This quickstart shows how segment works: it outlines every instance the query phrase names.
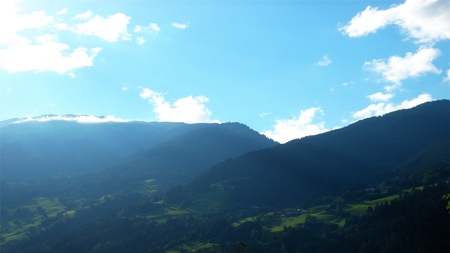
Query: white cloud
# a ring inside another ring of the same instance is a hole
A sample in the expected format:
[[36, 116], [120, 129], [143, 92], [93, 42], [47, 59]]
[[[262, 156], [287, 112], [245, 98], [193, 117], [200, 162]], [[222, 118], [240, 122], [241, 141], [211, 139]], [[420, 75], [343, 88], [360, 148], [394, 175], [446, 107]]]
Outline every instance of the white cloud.
[[69, 25], [65, 23], [54, 23], [54, 27], [58, 30], [67, 30], [69, 29]]
[[141, 32], [142, 31], [142, 27], [138, 25], [136, 25], [133, 31], [136, 32]]
[[139, 45], [141, 45], [145, 43], [147, 41], [142, 37], [136, 37], [136, 43]]
[[[155, 37], [158, 33], [160, 31], [160, 27], [155, 23], [151, 23], [147, 26], [144, 26], [136, 25], [133, 31], [136, 33], [141, 33], [141, 32], [147, 35], [149, 34], [151, 36]], [[146, 39], [144, 37], [140, 36], [141, 37], [136, 37], [136, 43], [137, 45], [141, 45], [145, 43], [146, 41]]]
[[127, 31], [127, 26], [131, 18], [121, 13], [117, 13], [109, 16], [106, 19], [97, 15], [85, 23], [77, 24], [72, 28], [77, 34], [88, 35], [93, 35], [98, 37], [106, 41], [111, 42], [117, 42], [119, 39], [124, 40], [130, 40], [130, 35]]
[[26, 29], [41, 29], [45, 27], [50, 26], [53, 22], [54, 18], [51, 16], [47, 16], [44, 11], [35, 11], [30, 14], [26, 14], [18, 15], [17, 13], [21, 9], [15, 5], [19, 1], [0, 1], [0, 25], [0, 45], [10, 45], [16, 43], [22, 42], [27, 39], [16, 34]]
[[155, 23], [151, 23], [147, 26], [144, 26], [136, 25], [133, 31], [136, 32], [149, 32], [158, 33], [160, 31], [160, 27]]
[[160, 28], [159, 27], [156, 23], [151, 23], [150, 26], [151, 29], [156, 32], [159, 32]]
[[[45, 33], [46, 29], [50, 31], [53, 27], [59, 30], [67, 29], [67, 24], [61, 23], [56, 23], [53, 16], [49, 16], [43, 11], [35, 11], [30, 14], [19, 14], [20, 9], [17, 5], [19, 1], [2, 1], [0, 4], [0, 24], [9, 24], [7, 25], [0, 25], [0, 53], [0, 67], [5, 69], [9, 72], [28, 71], [51, 71], [61, 73], [65, 73], [77, 68], [91, 66], [100, 48], [94, 48], [88, 49], [84, 47], [79, 47], [70, 52], [69, 45], [59, 42], [58, 36], [54, 34]], [[26, 37], [18, 34], [20, 31], [38, 29], [42, 35], [33, 37]], [[75, 74], [69, 73], [68, 75], [73, 78]], [[63, 10], [58, 13], [65, 13]]]
[[99, 48], [92, 48], [89, 50], [83, 47], [79, 47], [71, 52], [66, 52], [70, 49], [68, 45], [58, 42], [56, 36], [47, 35], [36, 37], [36, 41], [33, 45], [30, 41], [26, 40], [10, 45], [6, 50], [0, 50], [0, 66], [9, 72], [28, 71], [33, 70], [41, 72], [50, 71], [61, 73], [65, 73], [77, 68], [83, 67], [92, 66], [94, 58], [101, 49]]
[[172, 26], [180, 29], [185, 29], [189, 27], [189, 23], [183, 24], [174, 22], [173, 21]]
[[372, 101], [381, 101], [386, 102], [394, 96], [393, 94], [384, 94], [380, 92], [378, 92], [376, 93], [368, 96], [368, 98]]
[[66, 8], [64, 9], [63, 9], [58, 12], [57, 11], [57, 15], [61, 15], [66, 14], [68, 13], [68, 9]]
[[319, 107], [314, 107], [304, 110], [302, 110], [297, 118], [277, 120], [273, 130], [261, 132], [269, 138], [281, 143], [285, 143], [293, 139], [300, 138], [311, 135], [322, 133], [328, 131], [324, 126], [324, 122], [312, 123], [317, 113], [323, 114], [323, 110]]
[[88, 19], [92, 17], [93, 15], [92, 11], [89, 10], [83, 13], [79, 14], [78, 14], [73, 18], [77, 19]]
[[117, 122], [128, 122], [131, 120], [126, 120], [109, 115], [110, 116], [102, 117], [86, 115], [72, 116], [47, 115], [45, 116], [37, 117], [31, 118], [33, 117], [29, 117], [13, 122], [13, 124], [17, 124], [31, 121], [38, 122], [59, 121], [71, 121], [81, 123], [96, 123]]
[[326, 55], [324, 55], [322, 60], [314, 64], [316, 65], [323, 66], [327, 66], [331, 64], [331, 59]]
[[450, 85], [450, 68], [448, 71], [447, 69], [446, 76], [445, 78], [444, 76], [444, 82], [448, 82]]
[[163, 95], [161, 93], [153, 91], [147, 88], [144, 88], [139, 95], [142, 99], [147, 99], [149, 103], [153, 105], [153, 110], [157, 115], [159, 121], [168, 122], [202, 123], [200, 122], [209, 123], [214, 122], [219, 123], [219, 120], [211, 120], [211, 112], [204, 104], [210, 100], [206, 97], [202, 96], [198, 96], [194, 97], [190, 96], [183, 98], [177, 100], [172, 104], [165, 100]]
[[260, 113], [259, 116], [259, 117], [263, 118], [269, 115], [271, 113], [262, 112], [264, 113]]
[[377, 104], [372, 104], [365, 108], [352, 114], [352, 118], [361, 119], [368, 118], [374, 116], [379, 116], [391, 112], [398, 110], [411, 108], [423, 103], [433, 100], [430, 94], [424, 93], [415, 98], [411, 100], [404, 100], [401, 104], [395, 105], [391, 103], [386, 103], [382, 102]]
[[446, 0], [406, 0], [403, 4], [391, 6], [388, 10], [378, 10], [378, 8], [369, 6], [363, 11], [359, 13], [346, 25], [339, 30], [351, 37], [367, 36], [370, 33], [374, 33], [379, 29], [381, 29], [388, 25], [396, 25], [400, 27], [402, 31], [410, 38], [414, 39], [419, 43], [433, 43], [442, 40], [450, 39], [450, 1]]
[[342, 83], [342, 86], [346, 86], [350, 84], [354, 84], [354, 83], [353, 79], [352, 81]]
[[394, 84], [394, 86], [387, 86], [385, 89], [389, 91], [399, 86], [400, 86], [402, 80], [410, 77], [418, 77], [429, 72], [437, 74], [441, 73], [441, 70], [435, 67], [431, 62], [440, 55], [440, 51], [434, 48], [420, 47], [415, 54], [408, 52], [404, 58], [397, 56], [390, 57], [387, 62], [380, 59], [376, 59], [369, 62], [365, 62], [364, 66], [368, 69], [382, 75], [385, 80]]

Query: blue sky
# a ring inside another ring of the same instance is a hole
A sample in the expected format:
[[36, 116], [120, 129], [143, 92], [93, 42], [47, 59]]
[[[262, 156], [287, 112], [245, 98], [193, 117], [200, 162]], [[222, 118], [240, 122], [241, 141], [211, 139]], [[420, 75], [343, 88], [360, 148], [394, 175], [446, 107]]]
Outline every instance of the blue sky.
[[81, 1], [7, 0], [0, 2], [0, 120], [54, 114], [59, 115], [70, 114], [108, 116], [105, 120], [126, 120], [195, 122], [240, 122], [280, 142], [318, 133], [345, 126], [360, 119], [414, 106], [427, 101], [450, 98], [450, 0], [364, 1]]

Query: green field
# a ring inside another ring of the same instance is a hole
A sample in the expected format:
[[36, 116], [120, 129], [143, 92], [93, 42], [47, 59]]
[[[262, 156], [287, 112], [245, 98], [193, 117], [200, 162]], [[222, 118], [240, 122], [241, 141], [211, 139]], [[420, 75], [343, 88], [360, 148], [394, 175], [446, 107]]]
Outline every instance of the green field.
[[[295, 208], [290, 208], [284, 209], [284, 212], [290, 212], [293, 214], [289, 217], [279, 217], [280, 221], [278, 225], [267, 227], [271, 232], [279, 232], [283, 231], [284, 227], [295, 227], [304, 224], [307, 217], [310, 216], [316, 217], [318, 221], [325, 221], [339, 225], [340, 227], [345, 225], [345, 219], [341, 219], [339, 214], [335, 212], [327, 210], [322, 210], [322, 208], [328, 208], [330, 205], [322, 205], [309, 208], [307, 214], [298, 215], [295, 211], [294, 213]], [[378, 205], [382, 204], [386, 202], [388, 203], [394, 199], [398, 198], [400, 194], [394, 194], [394, 195], [360, 203], [356, 203], [346, 204], [343, 205], [343, 211], [348, 214], [354, 216], [358, 216], [364, 214], [369, 206], [374, 207]], [[243, 223], [248, 221], [252, 221], [256, 220], [257, 216], [252, 217], [248, 217], [233, 224], [234, 226], [238, 226]], [[403, 193], [410, 192], [413, 188], [402, 190]], [[420, 189], [423, 187], [416, 187], [416, 189]], [[272, 213], [269, 213], [265, 215], [272, 215]]]
[[[32, 233], [38, 230], [41, 223], [45, 216], [50, 217], [54, 217], [59, 213], [64, 213], [65, 207], [60, 202], [58, 198], [53, 198], [39, 197], [22, 203], [21, 207], [13, 209], [7, 209], [7, 215], [2, 215], [1, 224], [1, 238], [2, 244], [12, 240], [22, 239], [26, 238], [26, 233]], [[73, 216], [73, 212], [66, 212], [69, 217]]]
[[[1, 221], [1, 244], [5, 243], [12, 240], [24, 239], [28, 233], [35, 233], [40, 231], [41, 222], [47, 217], [51, 218], [61, 214], [66, 218], [72, 218], [76, 211], [67, 209], [60, 201], [57, 197], [50, 198], [44, 197], [40, 197], [22, 202], [19, 208], [13, 208], [3, 207], [3, 213]], [[195, 215], [205, 213], [209, 211], [216, 211], [224, 205], [229, 197], [223, 186], [219, 184], [212, 185], [212, 190], [207, 193], [196, 196], [195, 200], [189, 200], [190, 196], [181, 204], [166, 204], [163, 200], [153, 203], [157, 206], [150, 211], [144, 213], [130, 214], [134, 216], [144, 217], [150, 220], [162, 223], [171, 217], [183, 216], [190, 214]], [[255, 221], [260, 216], [274, 216], [276, 221], [270, 225], [265, 225], [266, 229], [272, 232], [279, 232], [283, 231], [284, 227], [295, 227], [304, 224], [308, 216], [316, 217], [318, 221], [325, 221], [343, 226], [345, 222], [341, 215], [334, 211], [328, 210], [329, 205], [321, 205], [309, 208], [305, 214], [299, 214], [296, 208], [287, 208], [282, 211], [275, 214], [272, 212], [255, 216], [246, 217], [234, 223], [233, 226], [238, 226], [243, 223]], [[349, 215], [356, 216], [364, 214], [369, 206], [373, 207], [393, 200], [399, 197], [398, 193], [390, 196], [386, 197], [358, 203], [347, 203], [342, 206], [343, 211]], [[208, 243], [196, 242], [184, 245], [174, 250], [174, 252], [181, 249], [193, 250], [202, 249], [206, 250], [214, 246]], [[154, 190], [156, 186], [154, 180], [146, 180], [144, 187], [150, 192]], [[104, 196], [98, 199], [96, 203], [102, 203], [108, 198], [113, 198], [113, 196]], [[80, 207], [83, 201], [77, 201], [77, 206]], [[404, 189], [403, 193], [409, 192], [413, 189]]]
[[189, 251], [189, 252], [201, 250], [203, 252], [217, 252], [213, 249], [218, 245], [210, 243], [205, 243], [198, 241], [194, 241], [189, 243], [188, 243], [178, 246], [173, 249], [166, 251], [166, 253], [178, 253], [182, 249]]

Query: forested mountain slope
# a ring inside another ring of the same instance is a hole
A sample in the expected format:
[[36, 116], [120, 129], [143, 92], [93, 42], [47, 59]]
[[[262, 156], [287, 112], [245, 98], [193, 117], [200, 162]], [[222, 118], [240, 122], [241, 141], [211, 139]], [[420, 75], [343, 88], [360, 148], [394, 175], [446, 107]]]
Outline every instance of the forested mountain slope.
[[246, 126], [239, 123], [225, 123], [223, 124], [213, 124], [185, 133], [154, 147], [142, 150], [123, 160], [97, 173], [92, 175], [99, 184], [112, 189], [116, 186], [133, 188], [136, 184], [141, 183], [145, 180], [150, 180], [154, 179], [160, 191], [179, 184], [184, 184], [189, 180], [203, 172], [209, 167], [224, 160], [237, 157], [241, 155], [249, 152], [272, 147], [278, 144]]
[[[18, 127], [17, 133], [11, 130], [15, 125], [4, 133], [7, 137], [2, 146], [2, 199], [3, 203], [37, 197], [50, 196], [62, 193], [72, 199], [88, 196], [91, 200], [104, 195], [127, 192], [139, 192], [149, 194], [163, 191], [178, 184], [183, 184], [216, 163], [256, 150], [272, 147], [279, 144], [240, 123], [208, 124], [155, 123], [136, 122], [122, 123], [84, 124], [56, 121], [47, 123], [37, 122]], [[9, 183], [11, 180], [32, 180], [24, 184]], [[138, 150], [126, 157], [132, 150]], [[14, 135], [19, 137], [14, 139]]]
[[[207, 192], [213, 184], [219, 183], [223, 185], [233, 200], [242, 203], [265, 205], [273, 205], [277, 203], [304, 202], [323, 194], [367, 187], [399, 174], [414, 167], [404, 164], [419, 163], [424, 166], [448, 159], [450, 134], [450, 101], [442, 100], [423, 104], [411, 109], [398, 111], [389, 114], [360, 121], [344, 128], [290, 142], [273, 148], [249, 153], [238, 158], [221, 163], [212, 167], [189, 185], [193, 192]], [[427, 159], [419, 159], [421, 153], [426, 153]]]
[[[5, 199], [5, 189], [10, 193], [9, 202], [1, 208], [1, 252], [245, 252], [408, 252], [448, 252], [448, 212], [445, 208], [446, 201], [441, 197], [450, 191], [449, 179], [450, 101], [435, 101], [413, 108], [358, 122], [342, 129], [278, 145], [243, 125], [237, 123], [208, 125], [179, 135], [155, 146], [143, 149], [125, 159], [98, 172], [78, 177], [65, 177], [36, 184], [2, 184], [2, 205]], [[139, 191], [143, 182], [173, 184], [180, 182], [197, 173], [201, 174], [190, 182], [150, 196]], [[268, 147], [239, 156], [239, 152], [253, 149], [254, 145]], [[21, 196], [20, 189], [33, 189]], [[218, 160], [223, 161], [206, 169]], [[68, 189], [59, 187], [72, 184]]]

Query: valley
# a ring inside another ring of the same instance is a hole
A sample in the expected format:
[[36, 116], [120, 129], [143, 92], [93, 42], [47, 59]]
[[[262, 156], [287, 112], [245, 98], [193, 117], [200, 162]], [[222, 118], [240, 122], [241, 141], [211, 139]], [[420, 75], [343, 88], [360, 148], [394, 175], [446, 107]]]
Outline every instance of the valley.
[[[440, 252], [448, 247], [449, 213], [444, 195], [450, 192], [450, 101], [442, 100], [423, 104], [417, 107], [357, 122], [345, 128], [292, 141], [285, 144], [278, 144], [239, 123], [157, 126], [156, 136], [163, 129], [179, 129], [165, 139], [145, 144], [140, 150], [130, 151], [130, 155], [96, 168], [95, 153], [84, 154], [91, 162], [91, 168], [72, 172], [69, 167], [56, 175], [49, 173], [58, 167], [46, 170], [46, 154], [53, 152], [50, 145], [46, 151], [37, 149], [40, 140], [46, 140], [51, 134], [53, 126], [38, 125], [46, 134], [29, 139], [30, 132], [15, 130], [2, 142], [2, 156], [9, 155], [7, 161], [2, 163], [2, 171], [8, 171], [8, 177], [1, 177], [1, 252], [291, 252], [418, 252], [422, 249], [433, 252]], [[80, 146], [65, 145], [79, 151], [58, 154], [68, 161], [79, 161]], [[32, 168], [22, 162], [15, 162], [14, 158], [39, 162]], [[32, 147], [23, 152], [19, 148], [3, 151], [10, 146]], [[37, 161], [30, 150], [43, 156]], [[42, 168], [43, 177], [32, 177]], [[36, 170], [26, 177], [20, 178], [20, 174]], [[147, 137], [151, 136], [148, 127], [144, 127]], [[89, 131], [83, 129], [85, 136], [90, 136]], [[97, 132], [103, 126], [95, 126]]]

